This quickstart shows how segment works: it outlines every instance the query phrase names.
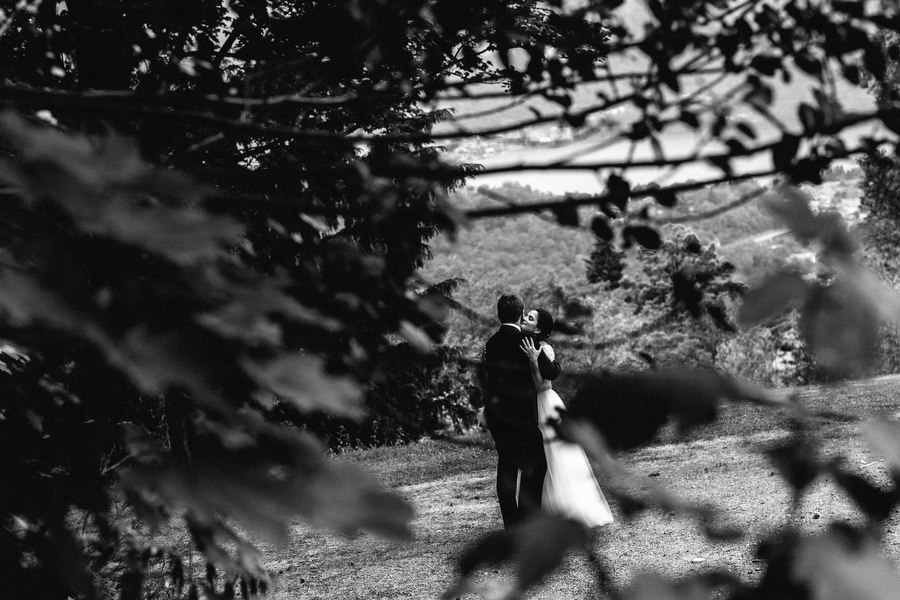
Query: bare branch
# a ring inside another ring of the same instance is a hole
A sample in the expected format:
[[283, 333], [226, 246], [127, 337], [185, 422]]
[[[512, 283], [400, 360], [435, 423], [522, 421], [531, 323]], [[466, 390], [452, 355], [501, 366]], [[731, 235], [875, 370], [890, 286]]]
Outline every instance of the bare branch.
[[[205, 112], [175, 108], [162, 103], [166, 98], [137, 97], [128, 92], [74, 92], [46, 89], [41, 90], [0, 85], [0, 103], [31, 106], [56, 107], [160, 116], [164, 116], [217, 126], [238, 133], [254, 134], [262, 136], [314, 140], [344, 145], [366, 142], [396, 143], [466, 138], [478, 135], [496, 135], [558, 120], [559, 116], [544, 116], [509, 124], [471, 131], [451, 132], [440, 134], [386, 134], [374, 135], [362, 134], [343, 136], [335, 133], [292, 127], [274, 127], [220, 116]], [[633, 99], [633, 95], [586, 107], [571, 114], [578, 116], [584, 116], [606, 110]], [[241, 98], [234, 98], [234, 106], [243, 106]], [[314, 100], [329, 101], [333, 98], [323, 98]]]
[[80, 108], [112, 109], [162, 107], [174, 108], [180, 105], [196, 104], [197, 99], [212, 105], [219, 104], [237, 107], [254, 106], [271, 106], [288, 103], [299, 106], [310, 107], [340, 106], [359, 100], [359, 96], [353, 93], [324, 97], [314, 97], [290, 94], [259, 98], [205, 94], [192, 97], [171, 94], [155, 96], [139, 96], [129, 90], [88, 90], [76, 92], [66, 90], [45, 88], [41, 89], [18, 86], [0, 86], [0, 99], [10, 100], [23, 104], [42, 104]]
[[[509, 91], [485, 92], [472, 94], [466, 93], [455, 95], [438, 95], [433, 98], [434, 101], [447, 102], [455, 102], [492, 99], [502, 99], [517, 98], [523, 96], [531, 96], [543, 93], [551, 89], [550, 84], [544, 84], [517, 95], [513, 95]], [[617, 73], [610, 72], [606, 75], [598, 76], [592, 80], [584, 80], [577, 84], [581, 86], [592, 86], [602, 84], [611, 84], [623, 80], [630, 80], [645, 77], [647, 72], [628, 71]], [[679, 71], [679, 76], [719, 75], [723, 72], [721, 68], [709, 67], [693, 69], [688, 71]], [[446, 85], [444, 89], [462, 89], [466, 86], [478, 85], [478, 82], [469, 82], [450, 83]], [[482, 82], [486, 84], [497, 83], [497, 80], [492, 82]]]

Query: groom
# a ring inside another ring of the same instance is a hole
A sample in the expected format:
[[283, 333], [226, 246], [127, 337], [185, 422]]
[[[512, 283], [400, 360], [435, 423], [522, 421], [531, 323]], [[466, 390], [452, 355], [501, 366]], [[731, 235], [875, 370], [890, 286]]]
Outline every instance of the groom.
[[[523, 301], [518, 295], [504, 294], [498, 299], [497, 310], [501, 324], [498, 330], [486, 343], [482, 357], [482, 370], [485, 404], [484, 416], [495, 443], [498, 455], [497, 476], [497, 494], [505, 529], [509, 529], [540, 508], [544, 476], [547, 468], [541, 433], [538, 427], [537, 410], [537, 394], [530, 371], [529, 360], [520, 346], [524, 335], [520, 326], [524, 311]], [[539, 366], [542, 377], [548, 380], [557, 379], [561, 367], [541, 353], [539, 360]]]

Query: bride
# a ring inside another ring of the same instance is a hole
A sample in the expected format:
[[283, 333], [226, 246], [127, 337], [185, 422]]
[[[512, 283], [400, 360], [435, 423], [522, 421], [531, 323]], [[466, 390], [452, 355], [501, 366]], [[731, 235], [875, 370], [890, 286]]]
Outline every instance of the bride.
[[552, 389], [551, 382], [543, 380], [538, 369], [538, 357], [542, 351], [550, 360], [554, 360], [554, 351], [546, 341], [552, 332], [554, 319], [548, 311], [541, 309], [534, 309], [523, 315], [521, 330], [527, 334], [522, 341], [522, 349], [531, 361], [531, 371], [537, 391], [537, 407], [539, 427], [543, 436], [547, 467], [543, 488], [541, 508], [555, 514], [577, 520], [590, 527], [605, 525], [612, 522], [613, 518], [606, 500], [595, 478], [589, 462], [583, 450], [579, 445], [559, 439], [549, 421], [559, 419], [559, 410], [565, 407], [559, 395]]

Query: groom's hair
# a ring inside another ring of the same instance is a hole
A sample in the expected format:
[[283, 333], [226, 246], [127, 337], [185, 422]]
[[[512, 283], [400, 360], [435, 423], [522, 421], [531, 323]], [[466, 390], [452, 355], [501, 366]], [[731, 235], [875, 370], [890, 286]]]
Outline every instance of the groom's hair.
[[516, 294], [502, 294], [498, 300], [497, 307], [498, 317], [501, 323], [517, 323], [521, 318], [524, 308], [524, 303], [521, 297]]

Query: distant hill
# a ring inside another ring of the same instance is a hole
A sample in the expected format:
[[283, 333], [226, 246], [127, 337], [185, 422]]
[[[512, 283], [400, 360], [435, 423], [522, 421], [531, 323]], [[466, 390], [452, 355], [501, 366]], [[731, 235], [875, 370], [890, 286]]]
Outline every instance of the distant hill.
[[[462, 276], [467, 282], [455, 293], [458, 301], [492, 319], [498, 294], [510, 291], [521, 293], [529, 301], [550, 303], [555, 289], [569, 294], [596, 298], [612, 315], [623, 310], [621, 293], [603, 291], [600, 285], [587, 284], [585, 262], [594, 247], [594, 237], [586, 225], [593, 210], [588, 208], [581, 211], [584, 226], [580, 228], [561, 227], [549, 214], [485, 219], [473, 222], [470, 228], [461, 230], [455, 242], [442, 235], [431, 241], [433, 256], [421, 273], [430, 282]], [[749, 281], [786, 261], [808, 265], [815, 257], [790, 236], [773, 237], [754, 244], [752, 237], [780, 229], [781, 225], [755, 200], [725, 214], [687, 224], [705, 244], [715, 242], [721, 254], [736, 265], [739, 278]], [[674, 209], [664, 209], [653, 204], [653, 214], [658, 217], [697, 215], [727, 203], [758, 187], [754, 182], [713, 187], [686, 194]], [[858, 195], [858, 172], [835, 170], [829, 177], [832, 181], [811, 191], [821, 209], [830, 209], [853, 201]], [[509, 182], [493, 190], [519, 203], [535, 202], [552, 196], [524, 185]], [[452, 200], [462, 209], [480, 206], [497, 206], [497, 201], [479, 193], [476, 188], [467, 187], [454, 194]], [[455, 316], [451, 342], [472, 340], [480, 329], [460, 316]], [[623, 313], [608, 325], [609, 332], [629, 329], [635, 322], [634, 316]]]

